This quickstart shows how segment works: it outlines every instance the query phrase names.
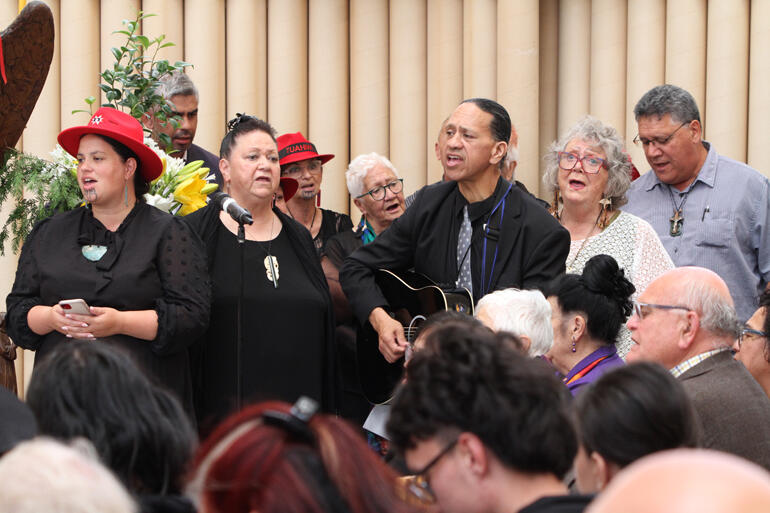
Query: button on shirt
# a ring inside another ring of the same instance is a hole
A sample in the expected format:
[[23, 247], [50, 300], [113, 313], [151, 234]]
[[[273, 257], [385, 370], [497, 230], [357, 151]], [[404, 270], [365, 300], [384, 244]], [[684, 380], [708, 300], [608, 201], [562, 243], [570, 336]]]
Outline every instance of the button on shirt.
[[687, 193], [683, 209], [683, 222], [680, 236], [672, 237], [670, 220], [674, 212], [669, 186], [658, 179], [654, 172], [649, 171], [634, 182], [628, 193], [628, 204], [622, 209], [644, 219], [652, 225], [676, 266], [698, 266], [708, 268], [719, 274], [728, 285], [740, 319], [746, 321], [758, 307], [757, 299], [770, 278], [770, 240], [768, 233], [770, 206], [770, 183], [768, 179], [747, 165], [719, 155], [710, 143], [702, 142], [708, 151], [707, 157], [694, 182], [682, 192], [672, 186], [670, 190], [678, 207]]

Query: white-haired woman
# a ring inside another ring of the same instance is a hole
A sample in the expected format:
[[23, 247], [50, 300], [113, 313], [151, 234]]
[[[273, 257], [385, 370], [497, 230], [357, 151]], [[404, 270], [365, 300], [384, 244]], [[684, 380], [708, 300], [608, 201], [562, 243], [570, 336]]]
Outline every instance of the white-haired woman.
[[358, 155], [350, 162], [346, 175], [348, 189], [356, 205], [363, 214], [355, 230], [341, 232], [331, 237], [326, 244], [321, 261], [332, 297], [338, 327], [336, 337], [344, 389], [342, 397], [341, 414], [349, 419], [363, 422], [371, 407], [363, 398], [358, 383], [354, 352], [355, 336], [354, 320], [346, 297], [339, 284], [339, 271], [346, 257], [357, 249], [370, 242], [390, 226], [392, 222], [404, 213], [405, 203], [403, 192], [403, 182], [393, 164], [386, 158], [376, 153]]
[[[624, 149], [623, 140], [614, 128], [591, 116], [585, 116], [558, 140], [553, 143], [545, 157], [546, 168], [543, 180], [545, 187], [555, 194], [551, 212], [571, 234], [571, 249], [566, 261], [567, 273], [580, 274], [589, 259], [598, 254], [608, 254], [616, 260], [636, 289], [633, 299], [659, 275], [675, 266], [652, 227], [646, 221], [618, 209], [626, 203], [626, 194], [631, 182], [631, 161]], [[617, 345], [618, 355], [625, 356], [632, 344], [628, 330], [623, 326]]]

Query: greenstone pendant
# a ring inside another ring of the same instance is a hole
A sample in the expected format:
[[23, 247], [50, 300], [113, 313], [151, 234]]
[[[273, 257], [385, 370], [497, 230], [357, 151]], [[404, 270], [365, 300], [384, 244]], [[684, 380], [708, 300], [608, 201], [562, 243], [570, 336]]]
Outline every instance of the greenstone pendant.
[[107, 250], [107, 246], [97, 245], [84, 245], [81, 250], [84, 257], [90, 261], [95, 262], [99, 260], [103, 257]]

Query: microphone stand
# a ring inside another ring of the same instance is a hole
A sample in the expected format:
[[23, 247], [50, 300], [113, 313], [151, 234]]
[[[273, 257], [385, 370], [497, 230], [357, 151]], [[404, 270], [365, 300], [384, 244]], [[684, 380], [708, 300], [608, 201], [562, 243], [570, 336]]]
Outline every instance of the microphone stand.
[[244, 294], [245, 254], [245, 229], [243, 219], [237, 221], [239, 222], [237, 238], [239, 248], [240, 260], [240, 278], [239, 293], [237, 301], [236, 348], [236, 377], [237, 381], [236, 392], [236, 401], [237, 411], [241, 410], [243, 405], [242, 384], [242, 363], [241, 358], [243, 330], [242, 329], [242, 311]]

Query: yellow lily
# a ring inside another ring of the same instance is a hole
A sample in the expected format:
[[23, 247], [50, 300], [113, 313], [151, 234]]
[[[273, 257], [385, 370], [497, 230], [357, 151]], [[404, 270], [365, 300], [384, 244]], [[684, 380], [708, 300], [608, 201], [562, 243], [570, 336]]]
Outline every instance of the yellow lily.
[[174, 199], [183, 205], [179, 211], [179, 215], [184, 216], [206, 206], [206, 195], [201, 192], [208, 183], [195, 174], [179, 184], [174, 191]]

